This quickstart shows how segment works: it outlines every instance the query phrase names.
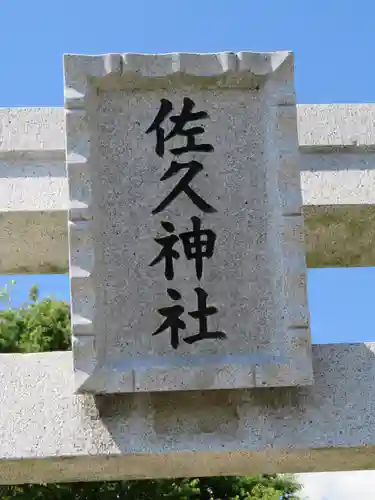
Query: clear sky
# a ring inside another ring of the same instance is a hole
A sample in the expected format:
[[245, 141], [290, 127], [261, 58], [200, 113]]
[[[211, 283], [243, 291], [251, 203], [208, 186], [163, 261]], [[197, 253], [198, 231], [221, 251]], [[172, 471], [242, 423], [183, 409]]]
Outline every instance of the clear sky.
[[[66, 0], [62, 2], [14, 0], [2, 0], [0, 4], [1, 26], [0, 63], [0, 107], [19, 106], [63, 106], [62, 53], [147, 52], [203, 52], [249, 50], [294, 50], [296, 58], [296, 81], [297, 99], [299, 103], [375, 102], [375, 74], [373, 61], [375, 44], [375, 2], [368, 0], [316, 0], [309, 2], [302, 0], [236, 0], [232, 1], [210, 0], [183, 2], [140, 0], [133, 2], [110, 0], [103, 2], [92, 0]], [[313, 341], [322, 343], [375, 340], [374, 329], [373, 285], [375, 277], [375, 269], [358, 269], [310, 270], [308, 287], [312, 324]], [[352, 500], [358, 493], [358, 476], [345, 474], [346, 482], [334, 475], [325, 475], [321, 481], [316, 478], [306, 482], [315, 500]], [[17, 276], [13, 296], [15, 306], [26, 299], [31, 284], [38, 283], [43, 296], [52, 294], [59, 298], [68, 299], [68, 276]], [[362, 488], [366, 481], [362, 475], [360, 481]], [[12, 277], [1, 277], [4, 284]], [[344, 491], [338, 490], [345, 483]]]

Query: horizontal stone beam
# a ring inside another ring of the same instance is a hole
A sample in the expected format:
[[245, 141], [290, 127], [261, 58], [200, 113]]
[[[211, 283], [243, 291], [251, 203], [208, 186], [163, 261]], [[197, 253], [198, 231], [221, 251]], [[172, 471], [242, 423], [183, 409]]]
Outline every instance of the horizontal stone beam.
[[[372, 149], [375, 144], [375, 104], [342, 104], [312, 105], [303, 104], [297, 105], [299, 145], [305, 151], [326, 151], [341, 149]], [[65, 124], [64, 119], [64, 108], [0, 108], [0, 156], [25, 153], [36, 152], [40, 155], [59, 152], [64, 153], [65, 146], [64, 137]]]
[[[375, 211], [375, 105], [365, 104], [361, 105], [298, 105], [298, 126], [300, 149], [301, 178], [306, 228], [307, 260], [309, 267], [356, 266], [370, 266], [375, 264], [375, 252], [373, 242]], [[67, 223], [68, 191], [64, 159], [64, 110], [60, 108], [39, 108], [25, 109], [11, 108], [0, 110], [0, 273], [65, 273], [68, 266]]]
[[313, 345], [315, 385], [307, 388], [242, 390], [171, 393], [140, 393], [112, 396], [73, 395], [74, 387], [71, 353], [5, 354], [0, 356], [0, 406], [7, 411], [0, 412], [0, 484], [49, 482], [110, 480], [140, 478], [227, 475], [248, 475], [260, 473], [336, 471], [373, 469], [375, 446], [375, 343]]

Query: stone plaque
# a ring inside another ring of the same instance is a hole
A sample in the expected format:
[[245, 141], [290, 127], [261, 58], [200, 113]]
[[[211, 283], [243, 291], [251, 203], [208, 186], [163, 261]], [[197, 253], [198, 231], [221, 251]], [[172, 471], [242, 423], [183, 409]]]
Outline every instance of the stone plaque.
[[309, 318], [306, 295], [306, 276], [292, 53], [236, 53], [207, 54], [112, 54], [100, 56], [65, 55], [66, 158], [70, 193], [69, 227], [71, 304], [74, 364], [77, 392], [110, 393], [224, 389], [308, 385], [313, 383]]

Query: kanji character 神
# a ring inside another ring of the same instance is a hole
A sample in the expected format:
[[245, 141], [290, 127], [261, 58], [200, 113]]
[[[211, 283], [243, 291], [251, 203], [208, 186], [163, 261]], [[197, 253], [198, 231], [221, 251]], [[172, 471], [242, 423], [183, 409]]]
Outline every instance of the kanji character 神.
[[[201, 219], [193, 215], [191, 219], [193, 226], [193, 230], [181, 233], [179, 236], [173, 234], [160, 238], [154, 238], [156, 242], [162, 246], [160, 253], [149, 265], [153, 266], [165, 259], [165, 276], [168, 281], [174, 279], [174, 270], [173, 261], [179, 259], [180, 255], [178, 251], [174, 249], [174, 245], [181, 239], [185, 255], [188, 260], [195, 260], [196, 276], [200, 281], [203, 271], [203, 258], [210, 259], [213, 255], [216, 238], [216, 234], [210, 229], [201, 229]], [[161, 222], [162, 227], [171, 234], [175, 229], [173, 224], [169, 222]]]

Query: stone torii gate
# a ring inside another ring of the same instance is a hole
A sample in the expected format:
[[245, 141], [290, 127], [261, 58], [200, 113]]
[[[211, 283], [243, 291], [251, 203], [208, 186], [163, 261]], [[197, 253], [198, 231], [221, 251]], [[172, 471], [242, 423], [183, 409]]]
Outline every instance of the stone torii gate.
[[[0, 109], [0, 235], [0, 269], [2, 273], [63, 273], [71, 270], [73, 353], [1, 354], [0, 359], [0, 480], [1, 484], [294, 472], [335, 471], [375, 468], [373, 456], [375, 445], [375, 345], [368, 343], [311, 346], [305, 288], [306, 261], [308, 267], [371, 266], [375, 261], [373, 246], [375, 159], [375, 105], [295, 105], [291, 53], [204, 54], [65, 56], [65, 110], [56, 108]], [[167, 306], [185, 301], [185, 338], [200, 317], [193, 289], [206, 293], [211, 317], [208, 326], [222, 332], [222, 337], [170, 346], [168, 330], [156, 332]], [[216, 233], [211, 255], [205, 246], [201, 272], [197, 272], [197, 257], [182, 247], [183, 238], [198, 219], [206, 233], [201, 243]], [[178, 181], [199, 163], [200, 173], [191, 177], [189, 185], [206, 204], [206, 210], [187, 189], [161, 215], [155, 211]], [[149, 266], [162, 247], [160, 240], [173, 233], [179, 253], [173, 276], [163, 274], [163, 262]], [[301, 238], [304, 218], [305, 247]]]

